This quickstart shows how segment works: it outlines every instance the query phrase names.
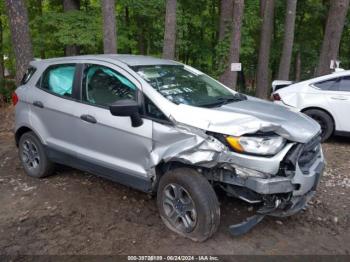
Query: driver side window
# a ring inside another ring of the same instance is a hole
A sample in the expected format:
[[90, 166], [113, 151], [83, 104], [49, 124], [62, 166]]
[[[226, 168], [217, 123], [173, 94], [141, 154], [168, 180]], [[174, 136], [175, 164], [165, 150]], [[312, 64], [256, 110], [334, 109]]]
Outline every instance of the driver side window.
[[137, 87], [125, 77], [119, 73], [112, 69], [101, 65], [88, 64], [84, 70], [83, 77], [82, 86], [83, 94], [83, 101], [93, 104], [101, 106], [108, 106], [114, 102], [123, 99], [127, 99], [136, 100], [136, 93]]

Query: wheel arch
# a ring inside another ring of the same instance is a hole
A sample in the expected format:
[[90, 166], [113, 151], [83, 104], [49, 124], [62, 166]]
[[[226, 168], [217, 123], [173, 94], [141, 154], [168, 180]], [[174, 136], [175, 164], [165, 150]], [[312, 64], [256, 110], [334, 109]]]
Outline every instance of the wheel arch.
[[27, 126], [22, 126], [16, 130], [15, 134], [15, 138], [16, 146], [18, 147], [20, 139], [22, 136], [24, 134], [28, 132], [32, 132], [38, 137], [41, 142], [42, 142], [42, 138], [37, 134], [37, 132], [31, 128]]
[[332, 120], [334, 127], [333, 133], [336, 129], [336, 122], [332, 114], [327, 110], [326, 109], [315, 106], [310, 106], [312, 107], [307, 107], [302, 109], [300, 112], [304, 113], [309, 110], [317, 110], [322, 111], [330, 116]]
[[166, 172], [179, 168], [190, 168], [195, 169], [200, 167], [194, 165], [188, 164], [178, 161], [172, 161], [164, 162], [166, 161], [162, 161], [155, 166], [155, 170], [156, 174], [153, 186], [153, 192], [154, 190], [156, 191], [158, 187], [160, 179]]

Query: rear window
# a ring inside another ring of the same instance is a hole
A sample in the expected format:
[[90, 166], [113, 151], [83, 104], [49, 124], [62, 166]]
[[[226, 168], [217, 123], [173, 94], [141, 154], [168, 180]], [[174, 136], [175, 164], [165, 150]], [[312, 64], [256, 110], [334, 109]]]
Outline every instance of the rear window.
[[31, 67], [28, 68], [22, 79], [20, 84], [23, 85], [27, 83], [31, 78], [34, 74], [36, 70], [36, 68], [31, 66]]

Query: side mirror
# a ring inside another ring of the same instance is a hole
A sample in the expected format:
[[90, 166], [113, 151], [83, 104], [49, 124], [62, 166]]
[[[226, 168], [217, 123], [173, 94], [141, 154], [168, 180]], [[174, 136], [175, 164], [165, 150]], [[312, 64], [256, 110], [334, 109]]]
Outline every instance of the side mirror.
[[132, 126], [134, 127], [138, 127], [142, 125], [143, 123], [142, 119], [139, 113], [139, 106], [137, 102], [133, 100], [128, 99], [124, 99], [115, 102], [109, 106], [110, 111], [112, 115], [117, 116], [128, 116], [131, 118]]

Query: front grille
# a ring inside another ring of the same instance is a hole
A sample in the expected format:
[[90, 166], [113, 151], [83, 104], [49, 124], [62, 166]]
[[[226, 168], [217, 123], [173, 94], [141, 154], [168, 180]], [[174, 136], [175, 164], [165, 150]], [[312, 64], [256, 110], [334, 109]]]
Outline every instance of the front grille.
[[309, 169], [316, 160], [317, 157], [319, 153], [320, 148], [321, 136], [317, 135], [307, 143], [303, 145], [302, 150], [299, 156], [298, 161], [299, 166], [303, 173], [307, 174], [309, 170]]
[[298, 164], [300, 169], [304, 174], [308, 174], [310, 168], [315, 161], [319, 153], [320, 147], [321, 136], [318, 134], [307, 143], [305, 144], [295, 144], [287, 154], [281, 164], [279, 174], [281, 176], [288, 176], [291, 172], [293, 173], [296, 169], [296, 165]]

